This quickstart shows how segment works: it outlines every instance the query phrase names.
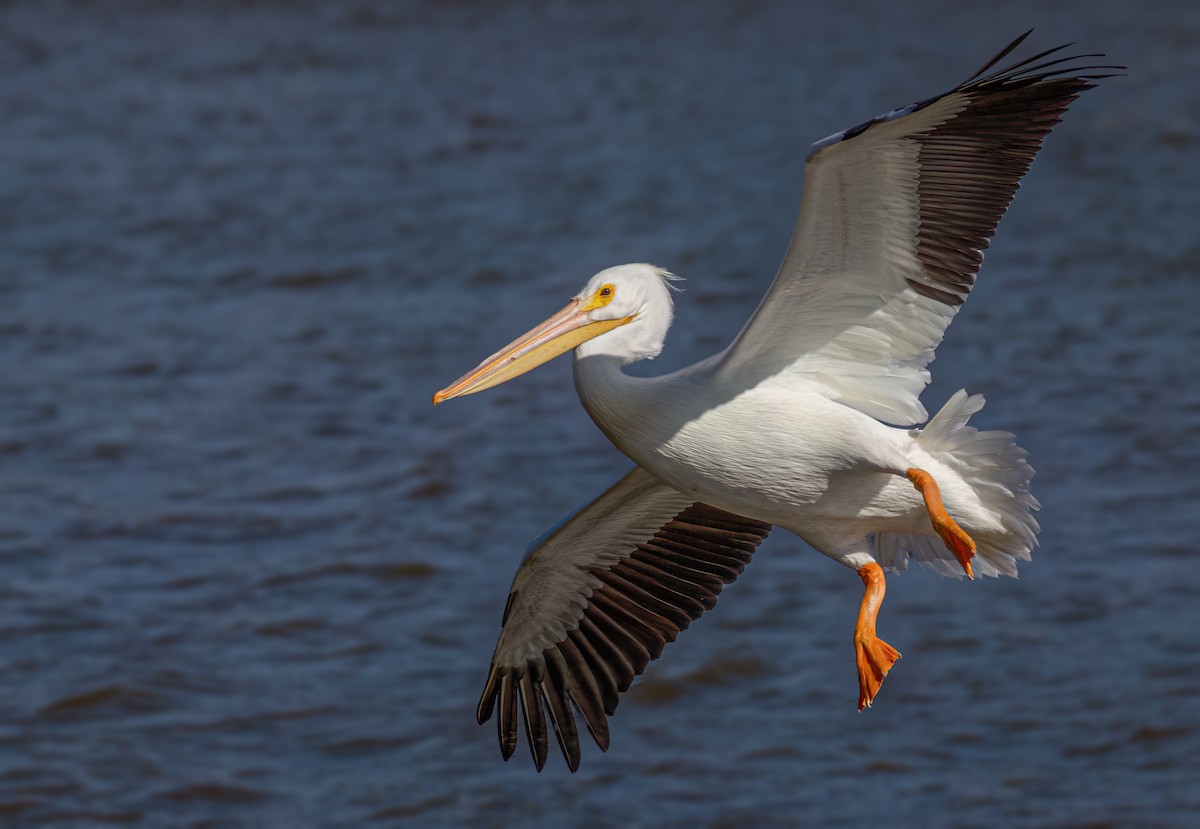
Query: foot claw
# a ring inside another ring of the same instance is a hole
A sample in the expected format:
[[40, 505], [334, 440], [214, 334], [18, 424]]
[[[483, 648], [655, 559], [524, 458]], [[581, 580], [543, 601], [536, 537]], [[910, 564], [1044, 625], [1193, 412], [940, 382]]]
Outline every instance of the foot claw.
[[973, 580], [974, 576], [971, 561], [976, 551], [975, 541], [946, 513], [934, 520], [934, 527], [938, 534], [959, 562], [969, 579]]

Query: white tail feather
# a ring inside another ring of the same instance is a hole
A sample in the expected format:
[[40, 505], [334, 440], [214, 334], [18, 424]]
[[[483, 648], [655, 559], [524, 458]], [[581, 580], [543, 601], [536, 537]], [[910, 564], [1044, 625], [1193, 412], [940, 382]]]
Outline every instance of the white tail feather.
[[[946, 467], [974, 492], [981, 506], [990, 516], [989, 527], [973, 527], [969, 515], [952, 515], [974, 539], [977, 545], [973, 566], [976, 572], [991, 576], [1017, 576], [1016, 561], [1030, 559], [1039, 527], [1033, 514], [1040, 506], [1028, 487], [1034, 471], [1026, 459], [1027, 453], [1017, 445], [1013, 434], [1003, 431], [980, 431], [968, 425], [969, 417], [983, 408], [985, 398], [958, 390], [917, 436], [918, 446]], [[876, 536], [876, 553], [881, 564], [895, 571], [904, 571], [910, 557], [945, 575], [963, 576], [961, 566], [937, 536], [886, 532]]]

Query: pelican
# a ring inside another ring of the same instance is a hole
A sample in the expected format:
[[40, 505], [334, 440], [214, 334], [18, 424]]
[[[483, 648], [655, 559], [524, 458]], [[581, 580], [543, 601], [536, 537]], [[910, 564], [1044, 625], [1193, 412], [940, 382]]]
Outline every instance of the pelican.
[[483, 725], [496, 710], [502, 757], [513, 756], [521, 718], [539, 772], [548, 757], [547, 717], [571, 772], [580, 764], [579, 716], [602, 751], [609, 747], [609, 717], [635, 677], [739, 575], [771, 528], [779, 526], [858, 574], [865, 586], [853, 634], [861, 711], [872, 704], [899, 653], [877, 635], [877, 619], [885, 592], [885, 570], [903, 571], [911, 558], [947, 575], [1016, 576], [1017, 562], [1030, 560], [1039, 529], [1026, 454], [1007, 431], [978, 431], [967, 423], [984, 405], [983, 397], [957, 391], [931, 420], [920, 400], [937, 344], [970, 292], [989, 240], [1044, 139], [1076, 96], [1121, 67], [1080, 64], [1098, 54], [1061, 56], [1062, 45], [987, 74], [1029, 35], [1026, 31], [959, 86], [821, 140], [808, 152], [801, 214], [778, 274], [754, 315], [727, 349], [683, 370], [655, 378], [629, 376], [624, 366], [659, 355], [673, 317], [672, 273], [648, 264], [625, 264], [596, 273], [564, 308], [435, 395], [434, 404], [491, 388], [573, 349], [576, 392], [595, 424], [636, 466], [608, 490], [534, 541], [515, 575], [476, 718]]

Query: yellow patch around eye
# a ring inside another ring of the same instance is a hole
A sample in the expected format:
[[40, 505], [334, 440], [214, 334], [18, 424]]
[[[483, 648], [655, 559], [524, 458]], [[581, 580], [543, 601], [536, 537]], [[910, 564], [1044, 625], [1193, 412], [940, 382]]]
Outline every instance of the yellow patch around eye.
[[603, 307], [609, 304], [615, 297], [615, 287], [611, 284], [605, 284], [594, 293], [590, 300], [582, 306], [581, 311], [588, 311]]

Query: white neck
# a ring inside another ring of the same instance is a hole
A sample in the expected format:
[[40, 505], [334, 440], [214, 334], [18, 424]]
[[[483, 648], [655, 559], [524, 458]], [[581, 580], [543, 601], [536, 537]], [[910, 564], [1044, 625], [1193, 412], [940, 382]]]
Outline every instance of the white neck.
[[573, 366], [576, 389], [585, 410], [610, 441], [635, 462], [644, 463], [692, 419], [698, 416], [702, 401], [696, 399], [697, 383], [692, 375], [696, 371], [704, 372], [709, 361], [704, 361], [686, 369], [658, 377], [634, 377], [623, 372], [623, 358], [606, 354], [584, 355], [577, 348]]
[[[644, 421], [642, 405], [643, 392], [648, 384], [646, 380], [629, 376], [622, 369], [625, 362], [623, 357], [605, 353], [587, 353], [581, 346], [575, 352], [573, 367], [576, 390], [585, 409], [599, 428], [623, 452], [630, 455], [631, 443], [637, 443], [638, 421]], [[590, 345], [604, 338], [600, 337], [583, 345]]]

